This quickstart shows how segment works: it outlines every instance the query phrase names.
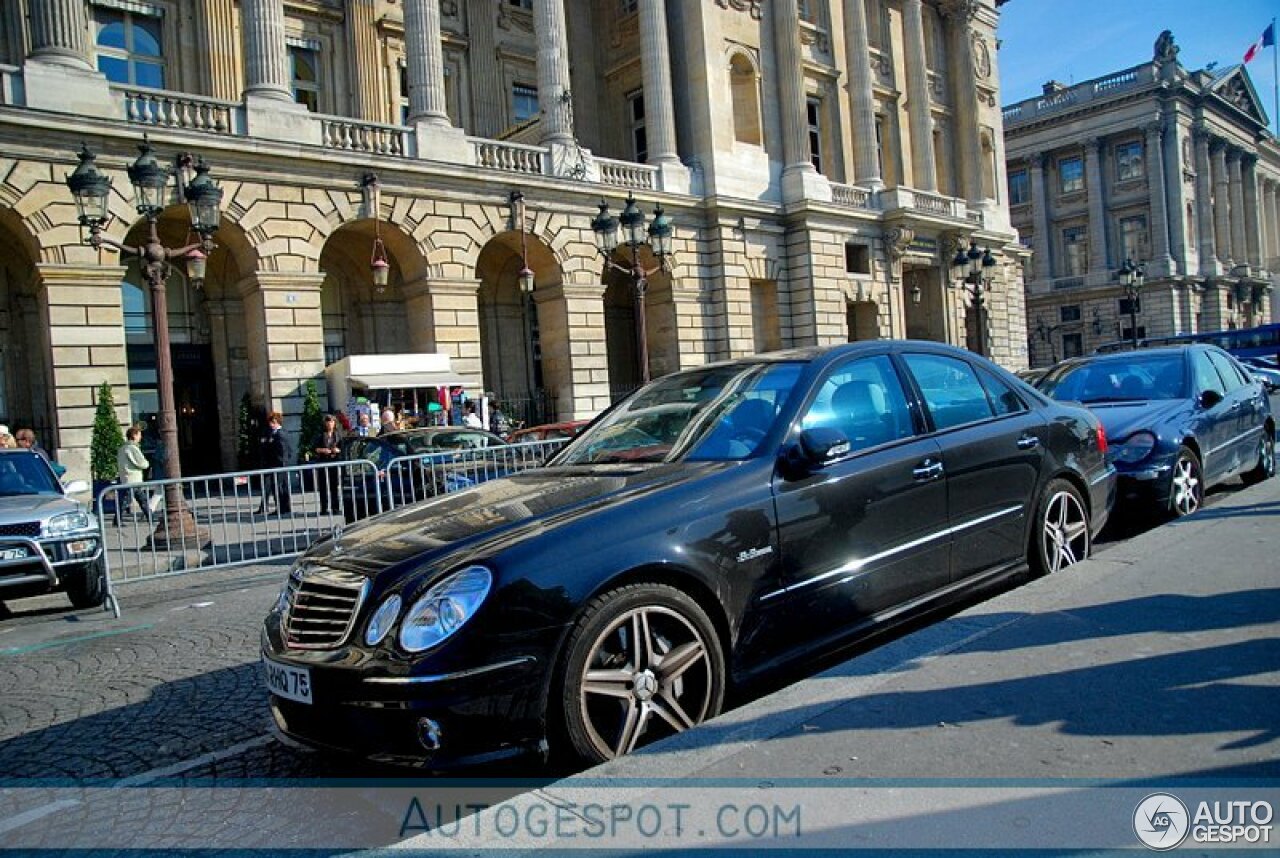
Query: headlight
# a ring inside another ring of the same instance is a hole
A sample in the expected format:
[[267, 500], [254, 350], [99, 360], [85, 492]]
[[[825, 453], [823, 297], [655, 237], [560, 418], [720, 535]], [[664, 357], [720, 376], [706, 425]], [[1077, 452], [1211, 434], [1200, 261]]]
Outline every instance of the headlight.
[[401, 596], [394, 594], [383, 601], [368, 623], [365, 637], [365, 641], [368, 646], [376, 646], [385, 638], [399, 615], [402, 603]]
[[49, 535], [56, 535], [89, 529], [95, 526], [94, 520], [88, 513], [80, 511], [56, 515], [45, 524], [45, 532]]
[[1154, 435], [1148, 432], [1138, 432], [1131, 436], [1122, 443], [1114, 447], [1116, 461], [1128, 463], [1137, 463], [1147, 458], [1155, 447], [1156, 439]]
[[492, 581], [491, 573], [484, 567], [472, 566], [450, 575], [432, 587], [412, 605], [402, 622], [399, 637], [400, 645], [408, 652], [420, 652], [438, 644], [455, 632], [474, 615], [488, 594]]

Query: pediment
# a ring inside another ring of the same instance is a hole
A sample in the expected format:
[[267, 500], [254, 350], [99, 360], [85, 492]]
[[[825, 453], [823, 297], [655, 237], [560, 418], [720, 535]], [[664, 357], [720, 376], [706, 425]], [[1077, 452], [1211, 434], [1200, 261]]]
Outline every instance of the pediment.
[[1211, 85], [1210, 90], [1264, 127], [1268, 124], [1268, 119], [1262, 103], [1243, 66], [1236, 66], [1223, 74]]

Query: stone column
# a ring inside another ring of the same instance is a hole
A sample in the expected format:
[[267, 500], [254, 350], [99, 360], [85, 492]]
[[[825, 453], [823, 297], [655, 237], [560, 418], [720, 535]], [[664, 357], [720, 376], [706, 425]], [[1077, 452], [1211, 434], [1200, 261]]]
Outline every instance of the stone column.
[[495, 34], [497, 26], [497, 4], [501, 0], [467, 0], [468, 35], [470, 40], [471, 93], [476, 125], [474, 134], [492, 139], [503, 130], [506, 93], [502, 77]]
[[[348, 76], [352, 97], [352, 110], [355, 117], [372, 122], [387, 122], [390, 100], [383, 95], [379, 77], [382, 66], [380, 59], [380, 47], [376, 26], [376, 0], [346, 0], [346, 12], [345, 29], [347, 42]], [[393, 119], [399, 125], [399, 115]]]
[[94, 69], [89, 59], [88, 30], [88, 5], [86, 0], [31, 0], [29, 7], [31, 42], [30, 59], [63, 65], [79, 69]]
[[288, 57], [285, 42], [285, 17], [283, 0], [243, 0], [241, 8], [246, 74], [245, 96], [256, 96], [293, 104]]
[[[1106, 209], [1101, 162], [1101, 152], [1104, 142], [1099, 138], [1090, 138], [1085, 143], [1085, 163], [1088, 204], [1089, 238], [1089, 272], [1100, 282], [1110, 281], [1108, 266]], [[1135, 263], [1143, 260], [1134, 260]]]
[[1211, 144], [1210, 151], [1212, 162], [1212, 176], [1214, 188], [1212, 210], [1214, 221], [1215, 244], [1218, 250], [1218, 258], [1223, 267], [1230, 268], [1234, 263], [1229, 215], [1230, 203], [1230, 190], [1227, 171], [1225, 141], [1214, 139]]
[[1262, 178], [1260, 182], [1260, 202], [1259, 221], [1262, 241], [1261, 250], [1263, 266], [1269, 268], [1269, 260], [1275, 253], [1274, 247], [1275, 239], [1275, 226], [1273, 218], [1273, 198], [1274, 190], [1271, 179]]
[[1230, 208], [1229, 216], [1230, 222], [1230, 242], [1233, 264], [1238, 266], [1248, 262], [1246, 238], [1243, 179], [1242, 174], [1242, 151], [1233, 147], [1226, 153], [1226, 162], [1229, 182]]
[[1164, 166], [1166, 209], [1170, 242], [1170, 252], [1173, 262], [1170, 274], [1192, 274], [1190, 261], [1194, 251], [1188, 243], [1186, 208], [1187, 198], [1183, 177], [1182, 144], [1190, 130], [1179, 125], [1177, 113], [1169, 110], [1164, 119], [1163, 145], [1160, 153]]
[[1051, 250], [1052, 243], [1050, 232], [1051, 214], [1049, 210], [1050, 195], [1045, 192], [1045, 176], [1044, 167], [1046, 156], [1042, 153], [1033, 153], [1028, 159], [1034, 223], [1033, 244], [1033, 276], [1035, 288], [1048, 290], [1052, 279]]
[[1268, 237], [1265, 264], [1269, 269], [1272, 265], [1271, 260], [1280, 257], [1280, 184], [1273, 180], [1266, 180], [1265, 184], [1266, 192], [1263, 216], [1267, 224], [1267, 233]]
[[1212, 198], [1212, 185], [1209, 146], [1210, 140], [1208, 135], [1200, 130], [1194, 130], [1193, 135], [1195, 154], [1196, 186], [1196, 206], [1199, 270], [1201, 274], [1207, 276], [1217, 273], [1218, 262], [1215, 248]]
[[974, 36], [970, 28], [971, 15], [977, 4], [958, 4], [953, 7], [942, 7], [951, 46], [951, 67], [949, 71], [956, 108], [956, 123], [959, 139], [952, 145], [952, 151], [959, 162], [962, 178], [961, 193], [968, 201], [976, 203], [986, 198], [983, 186], [984, 159], [978, 125], [981, 108], [975, 83], [979, 78], [974, 53]]
[[536, 58], [539, 102], [542, 113], [541, 139], [543, 143], [573, 144], [575, 138], [573, 124], [564, 0], [538, 0], [533, 5], [534, 29], [537, 52]]
[[917, 189], [932, 192], [937, 190], [935, 157], [932, 134], [933, 128], [927, 71], [922, 6], [922, 0], [902, 0], [905, 33], [904, 56], [906, 62], [908, 109], [912, 156], [912, 186]]
[[876, 189], [883, 187], [876, 147], [875, 106], [868, 27], [864, 0], [844, 0], [846, 61], [849, 72], [849, 91], [852, 109], [851, 114], [855, 157], [854, 180], [858, 184]]
[[1245, 244], [1248, 261], [1255, 275], [1263, 267], [1260, 218], [1258, 192], [1258, 178], [1256, 170], [1257, 156], [1247, 153], [1242, 159], [1241, 165], [1243, 186], [1243, 226], [1245, 234]]
[[323, 327], [320, 294], [325, 274], [317, 272], [279, 272], [257, 271], [238, 284], [243, 300], [246, 340], [249, 345], [249, 374], [252, 391], [267, 408], [280, 410], [286, 416], [286, 427], [295, 438], [299, 427], [305, 382], [315, 379], [323, 402], [328, 396], [323, 377], [324, 365]]
[[446, 105], [440, 10], [439, 0], [404, 0], [406, 68], [409, 88], [409, 122], [445, 127], [450, 126]]
[[446, 353], [450, 355], [452, 370], [479, 385], [483, 381], [477, 296], [480, 285], [479, 280], [423, 279], [404, 286], [405, 309], [409, 319], [409, 347], [411, 351]]
[[236, 26], [235, 0], [207, 0], [199, 8], [197, 15], [198, 31], [203, 49], [204, 72], [207, 77], [208, 92], [212, 97], [229, 101], [239, 100], [243, 89], [243, 66], [240, 53], [240, 41], [234, 37]]
[[558, 399], [558, 415], [560, 419], [586, 418], [610, 405], [608, 369], [608, 358], [603, 299], [605, 288], [603, 284], [565, 284], [538, 288], [534, 292], [542, 348], [543, 374], [547, 386], [556, 392]]
[[676, 137], [669, 50], [666, 21], [666, 0], [639, 0], [639, 23], [645, 116], [648, 135], [649, 161], [656, 164], [679, 164]]
[[1170, 252], [1169, 229], [1169, 217], [1167, 202], [1164, 148], [1162, 143], [1163, 129], [1159, 123], [1152, 123], [1145, 127], [1147, 178], [1151, 216], [1151, 263], [1155, 264], [1151, 274], [1175, 274]]

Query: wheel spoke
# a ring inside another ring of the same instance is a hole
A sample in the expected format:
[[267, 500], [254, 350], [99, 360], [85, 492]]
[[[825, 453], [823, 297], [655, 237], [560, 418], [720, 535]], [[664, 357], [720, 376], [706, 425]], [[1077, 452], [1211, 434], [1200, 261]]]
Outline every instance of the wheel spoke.
[[1060, 495], [1057, 500], [1059, 505], [1058, 526], [1060, 530], [1065, 530], [1068, 523], [1069, 509], [1069, 505], [1065, 496]]
[[1064, 543], [1061, 551], [1061, 555], [1065, 565], [1073, 565], [1078, 561], [1069, 543]]
[[705, 650], [701, 642], [696, 640], [676, 647], [663, 657], [657, 667], [660, 682], [665, 686], [680, 677], [691, 667], [705, 658]]
[[615, 751], [615, 756], [619, 756], [629, 753], [633, 750], [648, 720], [650, 709], [648, 703], [638, 703], [633, 700], [629, 702], [623, 725]]
[[639, 671], [648, 667], [652, 654], [648, 616], [646, 612], [642, 610], [633, 615], [631, 624], [632, 646], [632, 666], [634, 670]]
[[677, 731], [681, 732], [695, 726], [695, 722], [685, 711], [675, 696], [665, 690], [652, 700], [654, 712], [661, 717]]
[[1078, 539], [1086, 533], [1087, 527], [1083, 521], [1079, 521], [1068, 525], [1065, 535], [1065, 541], [1070, 543]]
[[623, 698], [631, 698], [631, 684], [635, 675], [630, 671], [623, 669], [598, 669], [587, 671], [582, 688], [583, 694], [593, 694]]

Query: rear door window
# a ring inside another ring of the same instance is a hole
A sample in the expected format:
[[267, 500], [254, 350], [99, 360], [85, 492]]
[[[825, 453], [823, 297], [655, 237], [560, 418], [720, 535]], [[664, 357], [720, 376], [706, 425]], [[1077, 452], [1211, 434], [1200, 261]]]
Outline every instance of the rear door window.
[[886, 355], [852, 360], [835, 368], [823, 382], [817, 395], [802, 418], [801, 428], [827, 427], [839, 430], [848, 438], [853, 450], [864, 449], [911, 436], [914, 432], [910, 413], [900, 381], [891, 361]]
[[937, 431], [992, 418], [996, 414], [974, 368], [968, 362], [947, 356], [927, 354], [904, 354], [903, 358], [915, 379]]

